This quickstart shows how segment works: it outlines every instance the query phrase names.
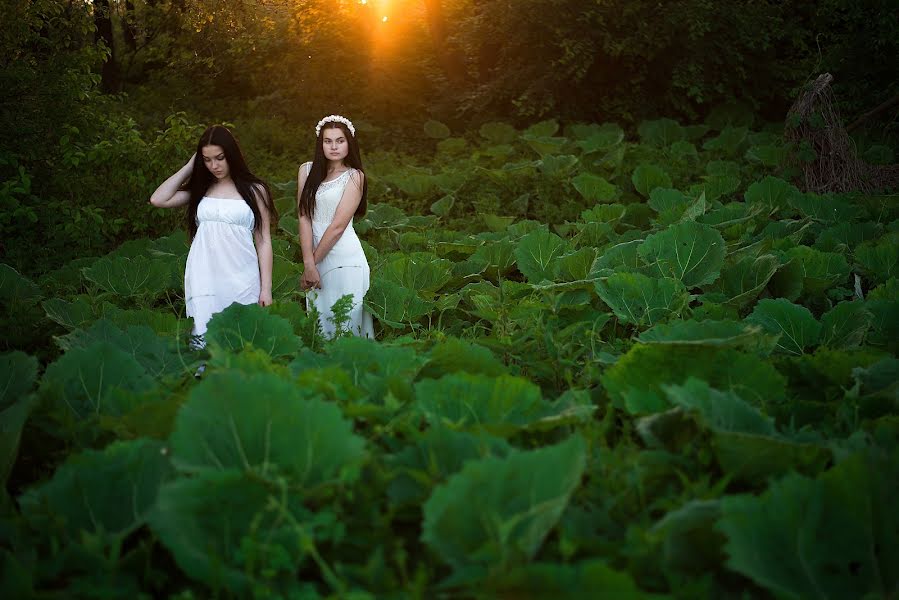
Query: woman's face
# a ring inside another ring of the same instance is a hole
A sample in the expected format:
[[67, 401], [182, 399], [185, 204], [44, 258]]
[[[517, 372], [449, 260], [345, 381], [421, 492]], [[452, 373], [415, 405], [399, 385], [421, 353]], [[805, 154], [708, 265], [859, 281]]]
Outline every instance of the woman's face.
[[322, 133], [322, 144], [325, 157], [330, 161], [341, 161], [348, 155], [348, 142], [342, 129], [338, 127], [325, 128]]
[[230, 173], [228, 164], [222, 147], [217, 145], [207, 145], [202, 148], [202, 154], [204, 163], [207, 169], [219, 180], [226, 179]]

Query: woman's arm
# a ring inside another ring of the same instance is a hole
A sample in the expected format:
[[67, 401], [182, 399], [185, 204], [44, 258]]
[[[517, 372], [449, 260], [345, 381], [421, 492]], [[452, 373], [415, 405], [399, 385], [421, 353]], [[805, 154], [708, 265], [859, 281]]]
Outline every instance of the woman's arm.
[[358, 170], [351, 174], [342, 197], [337, 207], [333, 220], [323, 234], [314, 252], [314, 260], [316, 264], [322, 261], [340, 238], [352, 219], [361, 201], [364, 178], [364, 174]]
[[180, 189], [183, 184], [189, 179], [192, 174], [196, 153], [195, 153], [184, 166], [171, 176], [164, 181], [152, 194], [149, 201], [154, 206], [164, 208], [171, 208], [185, 205], [189, 202], [190, 196], [190, 192]]
[[266, 204], [271, 200], [263, 197], [265, 190], [262, 186], [254, 186], [257, 193], [256, 202], [260, 215], [261, 227], [254, 230], [254, 239], [259, 263], [260, 283], [259, 305], [264, 307], [272, 304], [272, 282], [273, 254], [270, 229], [271, 223], [271, 216]]
[[309, 216], [299, 214], [300, 199], [307, 177], [305, 166], [310, 163], [305, 163], [299, 167], [298, 179], [297, 208], [299, 223], [299, 239], [304, 265], [304, 272], [301, 278], [300, 283], [301, 289], [306, 290], [316, 287], [321, 288], [320, 278], [314, 258], [312, 225]]

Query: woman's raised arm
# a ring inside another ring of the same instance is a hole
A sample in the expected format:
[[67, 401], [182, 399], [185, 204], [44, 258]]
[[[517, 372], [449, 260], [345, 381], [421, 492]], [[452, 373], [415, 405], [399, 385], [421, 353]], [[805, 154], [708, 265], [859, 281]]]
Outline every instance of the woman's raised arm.
[[180, 189], [183, 184], [189, 179], [192, 173], [196, 156], [196, 152], [184, 166], [171, 176], [164, 181], [152, 194], [149, 201], [154, 206], [164, 208], [172, 208], [186, 205], [189, 201], [191, 195], [188, 191]]

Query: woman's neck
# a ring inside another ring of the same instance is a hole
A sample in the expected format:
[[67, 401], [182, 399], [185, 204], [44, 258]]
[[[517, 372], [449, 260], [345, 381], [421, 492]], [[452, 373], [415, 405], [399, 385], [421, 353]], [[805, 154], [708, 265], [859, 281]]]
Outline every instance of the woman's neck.
[[331, 173], [344, 170], [347, 168], [342, 159], [340, 160], [328, 160], [327, 168], [327, 172]]

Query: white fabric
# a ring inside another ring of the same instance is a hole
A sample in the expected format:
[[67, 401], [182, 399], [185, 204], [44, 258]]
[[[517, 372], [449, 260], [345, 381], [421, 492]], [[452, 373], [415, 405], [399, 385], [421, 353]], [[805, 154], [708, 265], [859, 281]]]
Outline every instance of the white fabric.
[[260, 277], [257, 254], [253, 239], [253, 229], [255, 221], [252, 211], [244, 200], [204, 197], [200, 202], [197, 212], [198, 229], [191, 245], [187, 260], [184, 283], [187, 315], [194, 318], [194, 335], [201, 336], [206, 333], [208, 322], [213, 315], [234, 303], [251, 304], [258, 302], [260, 291]]
[[[330, 320], [333, 314], [331, 306], [345, 294], [353, 294], [353, 306], [349, 314], [349, 322], [345, 325], [354, 335], [374, 338], [372, 316], [363, 308], [363, 299], [370, 286], [370, 268], [351, 220], [343, 233], [326, 256], [317, 266], [321, 280], [321, 289], [310, 290], [307, 296], [307, 310], [314, 304], [320, 315], [320, 324], [326, 337], [331, 338], [335, 332], [335, 324]], [[321, 183], [315, 197], [315, 208], [312, 220], [313, 238], [313, 248], [317, 247], [323, 234], [331, 223], [353, 170], [349, 169], [336, 179]], [[307, 176], [312, 166], [307, 163]]]

